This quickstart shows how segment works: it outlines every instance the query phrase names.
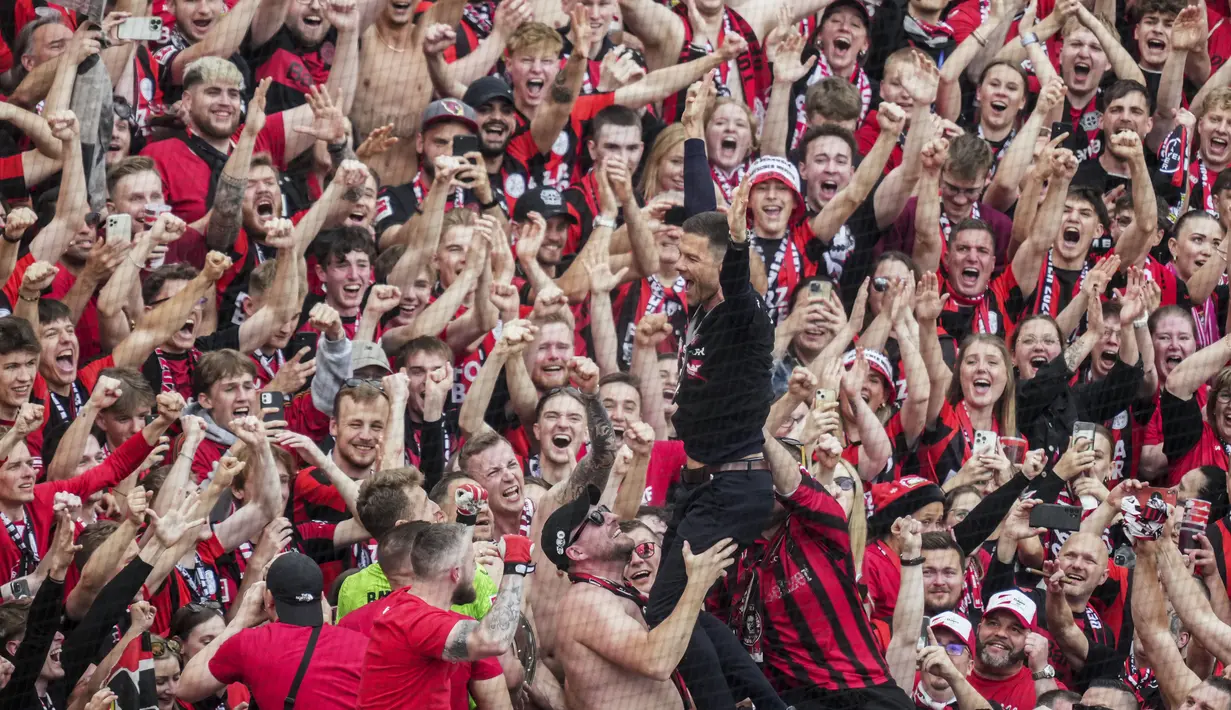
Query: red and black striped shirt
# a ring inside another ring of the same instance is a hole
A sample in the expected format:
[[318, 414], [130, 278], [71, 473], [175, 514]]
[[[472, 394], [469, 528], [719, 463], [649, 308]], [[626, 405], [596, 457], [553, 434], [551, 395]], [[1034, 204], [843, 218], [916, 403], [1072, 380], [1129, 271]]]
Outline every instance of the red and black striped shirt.
[[757, 540], [740, 558], [735, 575], [722, 596], [732, 600], [724, 615], [746, 644], [757, 643], [764, 660], [764, 672], [778, 692], [813, 687], [832, 691], [888, 684], [889, 674], [857, 587], [846, 516], [839, 503], [816, 481], [805, 474], [797, 490], [788, 497], [778, 496], [790, 515], [772, 540]]

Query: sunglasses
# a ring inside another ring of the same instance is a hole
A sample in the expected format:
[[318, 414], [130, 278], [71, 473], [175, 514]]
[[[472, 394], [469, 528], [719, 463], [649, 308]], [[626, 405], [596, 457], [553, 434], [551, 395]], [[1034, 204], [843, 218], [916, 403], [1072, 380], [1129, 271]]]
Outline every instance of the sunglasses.
[[383, 393], [384, 393], [383, 384], [380, 379], [347, 378], [349, 379], [344, 380], [344, 386], [348, 388], [356, 388], [365, 386], [372, 387]]
[[634, 553], [641, 559], [649, 559], [654, 556], [657, 547], [656, 543], [649, 541], [638, 544], [634, 549]]
[[604, 505], [600, 505], [589, 512], [569, 541], [569, 546], [575, 543], [587, 525], [603, 526], [605, 520], [605, 514], [609, 512], [609, 508]]
[[854, 480], [848, 476], [839, 477], [834, 479], [834, 483], [841, 491], [852, 491], [854, 488]]
[[182, 648], [179, 642], [173, 639], [165, 639], [158, 637], [151, 637], [151, 651], [154, 658], [159, 659], [171, 654], [179, 657], [182, 653]]
[[872, 289], [878, 292], [885, 292], [889, 285], [889, 280], [885, 277], [875, 277], [872, 281]]

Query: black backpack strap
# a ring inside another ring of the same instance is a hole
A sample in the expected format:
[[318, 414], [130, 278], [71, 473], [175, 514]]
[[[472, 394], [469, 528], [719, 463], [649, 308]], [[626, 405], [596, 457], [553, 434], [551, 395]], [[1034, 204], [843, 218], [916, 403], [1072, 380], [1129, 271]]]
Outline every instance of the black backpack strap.
[[323, 625], [314, 627], [309, 638], [299, 667], [291, 685], [284, 703], [284, 710], [293, 710], [296, 700], [297, 693], [305, 675], [314, 652], [315, 647], [321, 633]]

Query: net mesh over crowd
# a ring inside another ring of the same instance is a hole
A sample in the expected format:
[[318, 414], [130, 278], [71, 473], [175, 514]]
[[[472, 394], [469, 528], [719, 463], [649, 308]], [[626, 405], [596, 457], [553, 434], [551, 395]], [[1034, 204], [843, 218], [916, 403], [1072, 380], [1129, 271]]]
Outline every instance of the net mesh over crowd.
[[1231, 5], [1222, 0], [504, 0], [0, 0], [0, 710], [1231, 710], [1231, 277]]

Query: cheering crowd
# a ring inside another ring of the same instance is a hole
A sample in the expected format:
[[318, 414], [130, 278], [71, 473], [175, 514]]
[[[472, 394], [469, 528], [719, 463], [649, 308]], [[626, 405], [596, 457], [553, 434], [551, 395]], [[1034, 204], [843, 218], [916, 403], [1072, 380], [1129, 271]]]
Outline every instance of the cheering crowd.
[[0, 710], [468, 710], [948, 710], [1231, 710], [1231, 278], [1231, 4], [1213, 0], [425, 0], [10, 0], [0, 24]]

